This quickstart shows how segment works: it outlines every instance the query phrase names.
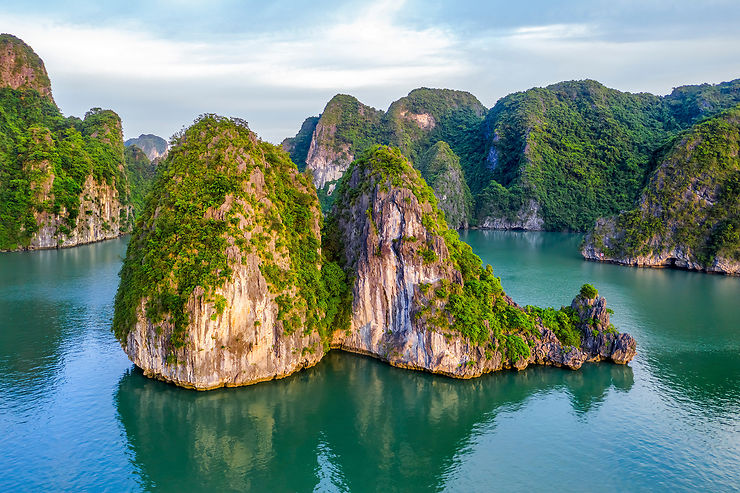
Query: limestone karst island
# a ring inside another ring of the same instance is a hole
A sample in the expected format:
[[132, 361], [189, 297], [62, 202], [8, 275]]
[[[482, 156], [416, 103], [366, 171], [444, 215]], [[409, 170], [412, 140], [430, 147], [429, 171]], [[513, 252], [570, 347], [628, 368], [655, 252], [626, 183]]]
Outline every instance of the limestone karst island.
[[540, 5], [424, 3], [413, 1], [317, 5], [154, 2], [148, 4], [0, 5], [0, 140], [0, 434], [0, 491], [734, 491], [740, 481], [740, 207], [740, 50], [740, 6], [725, 0], [694, 14], [654, 3]]

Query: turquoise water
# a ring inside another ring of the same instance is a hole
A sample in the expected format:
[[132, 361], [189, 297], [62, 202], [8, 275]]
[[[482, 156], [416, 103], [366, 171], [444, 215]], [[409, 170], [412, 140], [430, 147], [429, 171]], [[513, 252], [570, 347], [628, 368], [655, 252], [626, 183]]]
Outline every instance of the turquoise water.
[[0, 491], [14, 490], [309, 491], [554, 491], [737, 490], [740, 484], [740, 279], [679, 271], [646, 270], [583, 262], [577, 254], [578, 235], [475, 231], [462, 236], [493, 267], [508, 293], [522, 304], [567, 305], [583, 282], [594, 282], [616, 313], [612, 321], [638, 339], [638, 355], [629, 366], [587, 365], [577, 372], [553, 368], [531, 368], [521, 372], [502, 372], [466, 382], [392, 368], [369, 358], [331, 352], [318, 366], [285, 379], [244, 388], [197, 393], [147, 379], [130, 364], [109, 331], [113, 300], [125, 239], [66, 250], [0, 255], [0, 471]]

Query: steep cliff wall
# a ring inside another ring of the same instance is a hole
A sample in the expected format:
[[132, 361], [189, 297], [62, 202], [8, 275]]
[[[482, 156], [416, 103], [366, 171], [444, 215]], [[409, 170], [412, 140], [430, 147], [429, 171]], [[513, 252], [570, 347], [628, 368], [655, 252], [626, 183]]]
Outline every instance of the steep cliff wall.
[[306, 159], [306, 171], [311, 175], [315, 186], [323, 203], [329, 205], [337, 182], [354, 158], [355, 154], [376, 143], [381, 139], [381, 119], [383, 112], [362, 104], [355, 97], [339, 94], [329, 101], [319, 119], [313, 132]]
[[675, 141], [652, 176], [636, 207], [617, 216], [598, 220], [594, 228], [585, 238], [582, 254], [589, 260], [605, 261], [629, 265], [656, 267], [674, 267], [719, 273], [740, 275], [740, 105], [711, 119], [698, 124]]
[[306, 168], [309, 149], [313, 138], [313, 135], [320, 118], [316, 116], [305, 119], [300, 129], [295, 137], [287, 138], [282, 141], [281, 145], [283, 149], [290, 154], [292, 160], [297, 166], [302, 173]]
[[52, 101], [51, 84], [42, 59], [26, 44], [18, 38], [9, 34], [0, 34], [0, 87], [23, 90], [33, 90]]
[[[282, 142], [300, 169], [303, 165], [302, 151], [308, 130], [313, 126], [310, 142], [305, 159], [305, 167], [311, 174], [324, 210], [328, 211], [333, 199], [332, 195], [337, 183], [355, 156], [364, 150], [376, 144], [388, 144], [397, 146], [414, 162], [439, 141], [445, 141], [463, 162], [463, 170], [477, 156], [476, 144], [477, 132], [486, 109], [474, 96], [467, 92], [444, 89], [418, 88], [391, 104], [387, 112], [380, 111], [363, 104], [353, 97], [345, 95], [336, 95], [328, 104], [317, 122], [307, 118], [297, 136]], [[464, 221], [469, 220], [471, 214], [467, 210]]]
[[197, 389], [244, 385], [286, 375], [320, 361], [338, 306], [327, 292], [325, 278], [332, 273], [331, 266], [322, 265], [319, 224], [321, 216], [315, 190], [281, 149], [258, 140], [244, 122], [210, 115], [201, 118], [178, 138], [162, 168], [128, 248], [115, 305], [114, 331], [131, 360], [149, 376]]
[[609, 323], [604, 301], [595, 294], [580, 295], [574, 303], [600, 306], [601, 324], [595, 327], [574, 308], [553, 309], [521, 308], [504, 293], [490, 266], [483, 267], [479, 258], [447, 226], [437, 207], [433, 192], [397, 149], [376, 146], [354, 162], [341, 182], [327, 230], [329, 244], [340, 245], [348, 278], [354, 280], [351, 324], [348, 330], [335, 332], [332, 344], [342, 349], [371, 355], [387, 361], [393, 365], [466, 378], [509, 367], [523, 368], [532, 363], [579, 368], [583, 362], [607, 359], [622, 363], [629, 361], [635, 353], [635, 341], [626, 334], [618, 334]]

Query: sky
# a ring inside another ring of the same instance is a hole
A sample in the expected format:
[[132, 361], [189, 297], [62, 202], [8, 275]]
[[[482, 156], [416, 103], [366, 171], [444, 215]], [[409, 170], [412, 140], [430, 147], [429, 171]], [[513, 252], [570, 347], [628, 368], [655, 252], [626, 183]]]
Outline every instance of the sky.
[[66, 115], [82, 116], [91, 107], [111, 108], [121, 116], [126, 139], [148, 132], [168, 138], [204, 112], [244, 118], [262, 139], [275, 143], [295, 134], [306, 117], [320, 114], [328, 100], [337, 93], [352, 94], [364, 103], [382, 109], [418, 86], [469, 90], [489, 109], [504, 95], [561, 81], [590, 78], [622, 91], [666, 94], [680, 85], [719, 82], [740, 78], [740, 0], [608, 0], [448, 1], [434, 0], [328, 1], [174, 0], [82, 1], [0, 0], [0, 32], [12, 33], [27, 42], [44, 60], [57, 104]]

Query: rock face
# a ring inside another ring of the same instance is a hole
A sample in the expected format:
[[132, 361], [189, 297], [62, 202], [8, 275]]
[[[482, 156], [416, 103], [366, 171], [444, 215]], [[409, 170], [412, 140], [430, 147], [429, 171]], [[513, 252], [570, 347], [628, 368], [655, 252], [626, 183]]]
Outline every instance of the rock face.
[[303, 123], [299, 131], [295, 137], [284, 139], [281, 145], [283, 149], [290, 154], [291, 158], [301, 172], [305, 171], [308, 153], [312, 140], [313, 135], [319, 121], [319, 117], [314, 116], [306, 119]]
[[479, 219], [478, 226], [483, 229], [508, 230], [542, 231], [544, 228], [544, 221], [539, 213], [539, 204], [535, 199], [531, 199], [512, 215], [507, 213], [500, 215], [481, 214]]
[[28, 89], [33, 90], [52, 101], [51, 84], [43, 62], [39, 56], [26, 44], [18, 38], [9, 34], [0, 34], [0, 87], [24, 90]]
[[361, 103], [354, 97], [340, 94], [331, 99], [327, 104], [315, 127], [308, 150], [306, 160], [306, 169], [311, 175], [315, 186], [321, 198], [331, 196], [339, 179], [352, 161], [356, 152], [360, 151], [377, 140], [380, 129], [380, 120], [382, 112]]
[[168, 145], [166, 140], [158, 136], [151, 134], [142, 134], [137, 138], [127, 139], [124, 144], [127, 147], [134, 145], [136, 146], [144, 152], [150, 161], [158, 161], [164, 159], [167, 155], [168, 149]]
[[[329, 220], [330, 243], [341, 245], [349, 280], [354, 278], [351, 322], [348, 330], [335, 332], [332, 346], [380, 358], [395, 366], [424, 370], [460, 378], [468, 378], [504, 368], [523, 368], [532, 363], [578, 368], [586, 361], [610, 359], [623, 364], [635, 355], [635, 341], [626, 334], [617, 335], [609, 323], [603, 297], [597, 301], [597, 311], [566, 309], [559, 311], [521, 308], [504, 293], [490, 266], [482, 267], [480, 259], [446, 225], [436, 206], [433, 193], [398, 150], [378, 146], [353, 163], [340, 185], [337, 200]], [[584, 330], [593, 314], [601, 318], [598, 326]], [[576, 307], [594, 304], [594, 300], [580, 300], [573, 301]], [[549, 326], [553, 327], [565, 341], [578, 341], [573, 347], [562, 342]], [[552, 323], [553, 317], [568, 319], [567, 325]]]
[[467, 229], [472, 208], [472, 196], [465, 180], [458, 156], [454, 153], [447, 143], [440, 140], [417, 159], [416, 166], [422, 176], [434, 191], [440, 209], [444, 212], [447, 223], [452, 229]]
[[675, 141], [652, 176], [636, 207], [618, 216], [598, 220], [594, 228], [585, 238], [582, 253], [585, 259], [648, 267], [672, 267], [740, 276], [740, 105], [715, 117], [698, 124]]
[[[117, 177], [121, 191], [116, 186], [116, 182], [108, 183], [104, 180], [96, 180], [92, 173], [86, 176], [78, 199], [80, 207], [71, 215], [64, 206], [57, 212], [48, 208], [37, 209], [34, 214], [38, 229], [33, 235], [28, 246], [28, 250], [70, 247], [115, 238], [130, 231], [130, 227], [133, 220], [133, 210], [128, 201], [130, 191], [124, 175], [124, 164], [119, 153], [122, 137], [120, 117], [111, 111], [88, 113], [86, 120], [89, 124], [85, 132], [91, 140], [95, 141], [104, 149], [113, 151], [115, 157]], [[32, 188], [38, 192], [37, 201], [41, 204], [54, 202], [53, 185], [55, 177], [48, 159], [38, 163], [30, 163], [33, 168], [44, 171], [38, 181], [32, 181]], [[44, 138], [50, 139], [48, 132]], [[46, 145], [52, 143], [47, 139]]]
[[183, 386], [202, 390], [225, 386], [238, 386], [284, 376], [318, 362], [324, 354], [322, 334], [330, 320], [325, 314], [327, 302], [322, 290], [320, 236], [320, 210], [314, 189], [282, 150], [258, 140], [244, 122], [210, 115], [203, 117], [181, 135], [165, 161], [128, 248], [115, 305], [114, 331], [128, 356], [147, 375]]

